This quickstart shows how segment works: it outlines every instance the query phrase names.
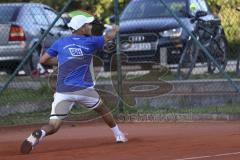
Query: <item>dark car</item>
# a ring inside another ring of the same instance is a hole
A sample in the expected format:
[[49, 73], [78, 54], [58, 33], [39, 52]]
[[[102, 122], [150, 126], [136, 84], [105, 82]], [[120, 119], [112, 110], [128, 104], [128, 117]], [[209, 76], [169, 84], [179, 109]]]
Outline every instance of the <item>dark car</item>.
[[[123, 11], [120, 17], [120, 31], [121, 41], [127, 41], [131, 43], [131, 47], [126, 49], [122, 47], [121, 51], [127, 55], [129, 64], [139, 64], [143, 66], [159, 63], [162, 65], [173, 64], [178, 64], [183, 48], [188, 37], [188, 35], [186, 32], [179, 24], [159, 0], [131, 0]], [[203, 19], [208, 20], [212, 20], [214, 19], [219, 20], [219, 18], [213, 15], [206, 1], [204, 0], [168, 0], [165, 1], [172, 11], [176, 14], [189, 30], [193, 31], [194, 25], [190, 21], [190, 19], [186, 17], [186, 13], [194, 14], [198, 10], [202, 10], [208, 13]], [[104, 69], [109, 71], [110, 65], [111, 54], [103, 53], [102, 58], [104, 62]], [[194, 8], [190, 8], [191, 4], [194, 4]]]
[[[38, 3], [0, 3], [0, 35], [1, 33], [0, 42], [0, 70], [3, 70], [10, 74], [15, 70], [17, 66], [22, 60], [28, 51], [33, 45], [37, 43], [42, 35], [48, 28], [57, 16], [57, 12], [48, 6]], [[43, 48], [49, 48], [53, 42], [60, 37], [71, 34], [70, 30], [68, 28], [65, 23], [64, 19], [60, 18], [45, 39], [43, 43], [39, 45], [29, 60], [27, 64], [24, 65], [23, 69], [26, 74], [30, 74], [34, 69], [36, 69], [39, 58], [39, 54]]]

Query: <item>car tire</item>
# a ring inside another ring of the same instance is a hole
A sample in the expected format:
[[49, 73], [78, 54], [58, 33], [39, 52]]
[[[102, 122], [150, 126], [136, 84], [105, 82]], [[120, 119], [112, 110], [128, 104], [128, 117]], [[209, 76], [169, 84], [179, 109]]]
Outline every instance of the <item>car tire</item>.
[[12, 75], [17, 68], [19, 64], [19, 62], [4, 62], [9, 65], [6, 66], [5, 64], [3, 71], [5, 71], [8, 75]]
[[9, 68], [4, 71], [9, 75], [12, 75], [14, 73], [15, 69], [16, 68]]
[[40, 56], [40, 51], [38, 50], [34, 50], [33, 54], [32, 54], [27, 62], [23, 67], [23, 69], [26, 75], [28, 76], [32, 74], [32, 70], [33, 71], [37, 69], [37, 65], [40, 57], [39, 54]]

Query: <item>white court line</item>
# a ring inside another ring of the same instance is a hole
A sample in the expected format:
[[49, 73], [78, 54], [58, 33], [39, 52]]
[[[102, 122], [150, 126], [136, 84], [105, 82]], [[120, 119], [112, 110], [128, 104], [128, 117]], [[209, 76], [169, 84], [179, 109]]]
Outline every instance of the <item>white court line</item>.
[[240, 152], [236, 152], [234, 153], [229, 153], [214, 155], [204, 156], [198, 157], [194, 157], [179, 159], [174, 159], [177, 160], [193, 160], [207, 158], [219, 157], [224, 156], [235, 155], [239, 155], [240, 153]]

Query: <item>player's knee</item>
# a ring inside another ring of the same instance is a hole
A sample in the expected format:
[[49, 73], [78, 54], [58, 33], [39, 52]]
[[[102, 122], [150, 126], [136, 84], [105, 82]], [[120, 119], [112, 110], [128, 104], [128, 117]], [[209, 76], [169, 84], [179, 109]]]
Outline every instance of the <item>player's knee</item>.
[[91, 100], [91, 104], [89, 103], [91, 105], [87, 106], [86, 107], [92, 110], [95, 110], [101, 107], [103, 103], [101, 99], [100, 98], [98, 99]]

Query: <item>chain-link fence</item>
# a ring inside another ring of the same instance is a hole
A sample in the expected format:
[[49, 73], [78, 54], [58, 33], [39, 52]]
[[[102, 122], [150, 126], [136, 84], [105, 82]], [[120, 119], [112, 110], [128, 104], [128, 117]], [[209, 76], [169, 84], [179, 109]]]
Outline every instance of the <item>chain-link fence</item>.
[[[105, 104], [121, 119], [130, 114], [160, 114], [160, 119], [165, 119], [171, 115], [172, 119], [176, 119], [178, 115], [184, 115], [189, 119], [194, 119], [196, 114], [198, 118], [207, 117], [212, 114], [225, 115], [229, 120], [229, 115], [237, 115], [239, 111], [239, 53], [240, 39], [239, 20], [240, 13], [238, 9], [227, 6], [223, 6], [217, 15], [212, 12], [211, 7], [205, 0], [143, 0], [121, 1], [114, 0], [110, 2], [114, 9], [107, 22], [120, 24], [120, 32], [114, 41], [106, 43], [102, 49], [96, 52], [94, 59], [94, 68], [96, 83], [96, 88], [100, 93]], [[1, 34], [0, 41], [0, 83], [1, 88], [0, 103], [0, 116], [9, 123], [24, 122], [26, 117], [27, 121], [36, 122], [46, 121], [50, 111], [57, 75], [57, 67], [49, 66], [44, 66], [39, 63], [39, 56], [58, 39], [72, 34], [66, 24], [72, 16], [85, 13], [81, 11], [72, 12], [71, 5], [74, 1], [68, 1], [60, 12], [57, 12], [50, 7], [39, 3], [0, 3], [0, 29]], [[89, 120], [96, 119], [97, 114], [75, 106], [70, 115], [79, 120]], [[92, 34], [97, 35], [105, 34], [110, 29], [101, 21], [95, 21]], [[126, 114], [119, 114], [118, 105], [121, 112]], [[119, 6], [124, 10], [118, 10]]]
[[[71, 1], [69, 1], [59, 14], [49, 6], [39, 3], [0, 3], [0, 9], [2, 13], [0, 18], [1, 28], [1, 63], [1, 106], [1, 116], [5, 116], [9, 114], [31, 112], [47, 109], [51, 105], [52, 95], [51, 91], [48, 86], [48, 70], [53, 67], [42, 66], [39, 62], [40, 55], [45, 49], [50, 47], [55, 40], [63, 36], [71, 34], [61, 15], [65, 12]], [[14, 124], [19, 119], [12, 119]]]
[[[210, 114], [216, 114], [220, 113], [233, 115], [238, 114], [239, 93], [238, 70], [237, 68], [238, 62], [236, 55], [238, 55], [237, 43], [239, 43], [238, 28], [233, 19], [238, 17], [239, 13], [236, 9], [229, 6], [223, 6], [219, 16], [213, 13], [206, 1], [200, 0], [190, 1], [181, 1], [171, 0], [167, 1], [155, 0], [148, 1], [144, 0], [131, 1], [125, 8], [121, 14], [120, 19], [120, 40], [121, 42], [119, 51], [122, 58], [121, 64], [122, 78], [120, 82], [122, 81], [123, 92], [121, 96], [125, 106], [125, 111], [128, 112], [128, 107], [136, 109], [138, 113], [165, 113], [184, 113], [185, 115]], [[107, 64], [112, 57], [108, 55], [109, 61], [105, 60], [104, 70], [116, 71], [116, 64]], [[226, 16], [233, 12], [234, 17], [230, 20], [223, 18], [224, 12]], [[231, 24], [231, 29], [227, 28], [227, 24]], [[234, 42], [230, 37], [235, 38]], [[115, 62], [114, 57], [111, 61]], [[227, 15], [226, 10], [229, 11]]]

